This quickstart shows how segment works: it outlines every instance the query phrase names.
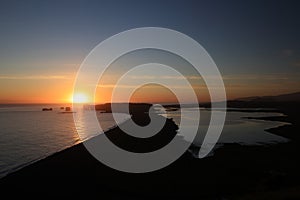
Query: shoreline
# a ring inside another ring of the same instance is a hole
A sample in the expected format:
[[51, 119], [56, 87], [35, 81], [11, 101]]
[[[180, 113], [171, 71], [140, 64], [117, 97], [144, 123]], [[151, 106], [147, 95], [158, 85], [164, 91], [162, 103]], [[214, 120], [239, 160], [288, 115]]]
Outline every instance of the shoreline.
[[[287, 116], [277, 110], [273, 109], [270, 109], [270, 112], [274, 112], [279, 113], [284, 115], [278, 116], [256, 117], [244, 117], [242, 118], [264, 121], [274, 121], [283, 123], [284, 124], [278, 126], [266, 129], [264, 131], [268, 132], [273, 134], [272, 130], [275, 129], [279, 128], [282, 126], [290, 125], [292, 123], [288, 123]], [[77, 142], [72, 145], [57, 151], [51, 154], [40, 157], [27, 163], [25, 163], [12, 169], [7, 173], [3, 176], [0, 177], [0, 180], [5, 177], [12, 173], [14, 173], [26, 167], [44, 159], [46, 159], [50, 156], [52, 156], [58, 153], [73, 147], [97, 136], [94, 136], [90, 138], [86, 138], [83, 142], [80, 138]], [[243, 146], [250, 146], [273, 145], [280, 144], [278, 143], [269, 143], [261, 144], [245, 145], [240, 143], [236, 143], [235, 142], [231, 143], [220, 143], [216, 144], [220, 147], [216, 147], [211, 151], [207, 157], [213, 156], [215, 150], [220, 149], [226, 147], [226, 145], [230, 145], [235, 144]], [[196, 155], [200, 148], [201, 147], [196, 145], [192, 144], [191, 145], [187, 151], [189, 151], [195, 158], [199, 159]], [[105, 134], [110, 131], [116, 128], [128, 120], [125, 120], [107, 129], [102, 133], [100, 134]], [[236, 108], [238, 109], [232, 109], [226, 111], [228, 112], [248, 112], [248, 109], [243, 110], [245, 109]], [[251, 112], [263, 112], [266, 110], [262, 109], [257, 109], [259, 110], [251, 110]], [[169, 110], [172, 111], [174, 110]], [[169, 119], [171, 118], [166, 118]]]
[[[214, 156], [201, 159], [193, 158], [187, 152], [176, 161], [166, 168], [153, 172], [142, 174], [130, 174], [114, 170], [100, 163], [90, 155], [81, 143], [59, 152], [0, 179], [0, 186], [6, 192], [10, 192], [12, 187], [23, 195], [38, 196], [46, 194], [52, 196], [71, 196], [86, 195], [91, 196], [99, 194], [101, 197], [131, 199], [138, 199], [142, 198], [151, 199], [159, 197], [199, 197], [211, 199], [230, 198], [243, 198], [249, 196], [256, 198], [262, 197], [267, 194], [269, 198], [277, 197], [275, 195], [278, 190], [286, 197], [293, 195], [300, 198], [300, 193], [288, 193], [290, 188], [298, 188], [300, 175], [297, 154], [299, 150], [299, 136], [297, 137], [298, 128], [294, 118], [288, 115], [288, 119], [292, 124], [264, 130], [274, 134], [283, 136], [292, 140], [288, 143], [264, 146], [243, 146], [239, 144], [225, 144], [223, 148], [218, 149], [214, 152]], [[34, 192], [31, 188], [37, 188]], [[117, 129], [110, 129], [113, 132]]]

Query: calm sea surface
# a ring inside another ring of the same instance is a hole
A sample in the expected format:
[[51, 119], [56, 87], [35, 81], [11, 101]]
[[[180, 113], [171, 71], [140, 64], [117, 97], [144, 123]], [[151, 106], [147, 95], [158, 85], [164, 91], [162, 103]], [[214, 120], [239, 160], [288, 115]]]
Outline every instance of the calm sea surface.
[[[72, 113], [61, 113], [65, 110], [60, 109], [61, 106], [65, 107], [67, 105], [0, 105], [0, 178], [7, 174], [40, 159], [67, 148], [96, 135], [101, 133], [88, 134], [79, 138], [75, 127]], [[104, 131], [116, 125], [116, 124], [111, 113], [101, 113], [97, 112], [97, 117], [101, 124], [101, 126]], [[75, 115], [81, 115], [82, 118], [88, 118], [94, 113], [90, 111], [83, 111], [79, 113], [75, 113]], [[129, 118], [129, 116], [125, 114], [118, 114], [119, 121], [121, 122]], [[42, 111], [43, 107], [48, 108], [53, 108], [53, 111]], [[86, 128], [84, 127], [76, 127], [79, 128]]]
[[[0, 105], [0, 178], [7, 174], [45, 157], [74, 145], [82, 141], [101, 133], [101, 132], [79, 137], [74, 124], [72, 113], [62, 114], [61, 106], [65, 107], [67, 105]], [[257, 120], [250, 120], [242, 117], [255, 117], [281, 115], [278, 113], [256, 113], [234, 112], [228, 112], [225, 126], [219, 141], [220, 144], [225, 143], [232, 143], [234, 142], [242, 144], [251, 145], [286, 142], [287, 139], [268, 133], [263, 130], [282, 125], [285, 123]], [[195, 142], [196, 145], [200, 145], [205, 134], [210, 115], [210, 111], [205, 110], [201, 110], [201, 120], [197, 136]], [[167, 116], [173, 118], [176, 123], [179, 123], [181, 115], [186, 118], [188, 122], [194, 120], [193, 115], [197, 110], [189, 108], [185, 108], [180, 111], [167, 112]], [[104, 131], [116, 125], [112, 115], [113, 114], [97, 112], [97, 117]], [[74, 114], [86, 118], [91, 117], [92, 111], [83, 110]], [[125, 114], [118, 114], [118, 124], [130, 117]], [[54, 111], [40, 111], [45, 107], [52, 107]], [[184, 135], [185, 140], [190, 140], [188, 131]], [[186, 124], [185, 130], [188, 130], [190, 124]], [[78, 127], [77, 128], [83, 129], [86, 127]]]

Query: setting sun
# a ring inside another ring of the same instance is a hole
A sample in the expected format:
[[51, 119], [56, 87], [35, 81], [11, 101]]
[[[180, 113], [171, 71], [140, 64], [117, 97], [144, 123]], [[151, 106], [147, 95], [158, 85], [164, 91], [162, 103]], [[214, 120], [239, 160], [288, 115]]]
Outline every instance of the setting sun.
[[71, 101], [74, 103], [88, 103], [89, 101], [89, 99], [87, 95], [80, 93], [76, 93], [78, 94], [73, 94], [75, 95], [71, 96]]

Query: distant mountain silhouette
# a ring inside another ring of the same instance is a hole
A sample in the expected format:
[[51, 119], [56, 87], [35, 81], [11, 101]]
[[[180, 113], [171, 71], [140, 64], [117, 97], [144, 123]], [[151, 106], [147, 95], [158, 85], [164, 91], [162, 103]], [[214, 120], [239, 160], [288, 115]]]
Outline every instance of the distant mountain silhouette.
[[273, 96], [258, 96], [242, 98], [235, 99], [235, 101], [252, 101], [269, 102], [291, 102], [300, 101], [300, 92], [295, 93], [285, 94]]
[[227, 107], [236, 108], [276, 108], [289, 107], [293, 107], [298, 106], [298, 105], [300, 101], [300, 92], [296, 92], [298, 93], [285, 94], [273, 96], [264, 96], [254, 97], [240, 98], [233, 100], [228, 100], [227, 103]]
[[[300, 102], [300, 92], [295, 93], [285, 94], [273, 96], [255, 96], [251, 97], [239, 98], [227, 101], [227, 107], [230, 108], [278, 108], [283, 106], [286, 107], [293, 106], [297, 106]], [[207, 103], [200, 103], [199, 106], [208, 108], [212, 106], [210, 102]], [[215, 102], [214, 106], [218, 107], [218, 103], [222, 102]], [[173, 104], [172, 107], [176, 107]], [[164, 106], [167, 107], [169, 106]]]

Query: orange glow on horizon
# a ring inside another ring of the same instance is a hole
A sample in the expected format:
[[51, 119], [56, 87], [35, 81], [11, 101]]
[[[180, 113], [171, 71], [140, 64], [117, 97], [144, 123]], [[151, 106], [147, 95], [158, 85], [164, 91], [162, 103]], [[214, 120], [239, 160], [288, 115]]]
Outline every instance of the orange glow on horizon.
[[[0, 103], [73, 103], [73, 97], [72, 93], [73, 89], [73, 75], [64, 79], [62, 79], [55, 77], [46, 78], [42, 77], [32, 78], [6, 78], [0, 79]], [[260, 82], [252, 82], [245, 78], [244, 82], [237, 81], [236, 78], [229, 78], [225, 80], [227, 99], [232, 99], [253, 96], [264, 96], [288, 93], [297, 92], [299, 91], [297, 82], [291, 82], [288, 88], [287, 84], [283, 84]], [[137, 90], [130, 99], [131, 102], [159, 103], [160, 102], [178, 102], [174, 95], [168, 89], [154, 85], [148, 85]], [[84, 91], [80, 92], [80, 95], [75, 95], [74, 103], [87, 103], [94, 104], [110, 103], [114, 85], [108, 81], [104, 81], [97, 89], [95, 95], [95, 99]], [[208, 90], [200, 85], [195, 85], [195, 90], [200, 102], [207, 102], [210, 100]], [[135, 84], [129, 81], [128, 85], [121, 85], [122, 88], [121, 93], [125, 94], [129, 87], [133, 87]], [[126, 99], [119, 99], [114, 102], [124, 102]], [[186, 95], [185, 103], [189, 103], [189, 97]], [[181, 95], [184, 95], [185, 90], [184, 87], [181, 91]], [[274, 93], [274, 88], [276, 88], [276, 93]]]

